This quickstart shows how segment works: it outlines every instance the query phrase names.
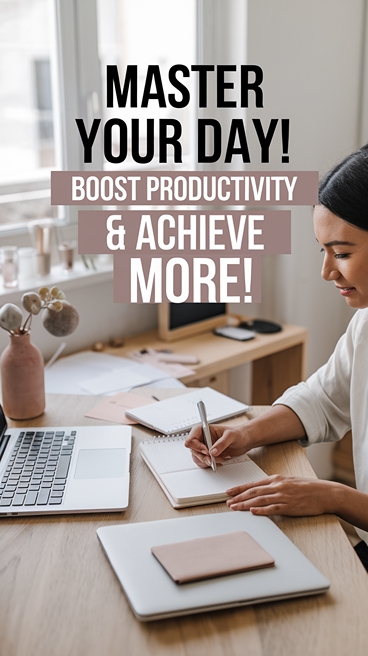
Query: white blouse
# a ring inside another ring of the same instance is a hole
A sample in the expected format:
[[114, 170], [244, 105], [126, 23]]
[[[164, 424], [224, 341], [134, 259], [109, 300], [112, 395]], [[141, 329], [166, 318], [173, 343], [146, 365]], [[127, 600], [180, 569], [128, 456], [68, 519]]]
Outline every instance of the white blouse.
[[[353, 457], [357, 489], [368, 494], [368, 308], [356, 312], [349, 325], [345, 334], [340, 338], [332, 355], [327, 363], [323, 366], [306, 381], [288, 389], [275, 403], [290, 407], [297, 414], [305, 429], [308, 438], [300, 441], [303, 446], [324, 441], [339, 441], [351, 428], [353, 437]], [[360, 537], [368, 544], [368, 532], [356, 528]]]

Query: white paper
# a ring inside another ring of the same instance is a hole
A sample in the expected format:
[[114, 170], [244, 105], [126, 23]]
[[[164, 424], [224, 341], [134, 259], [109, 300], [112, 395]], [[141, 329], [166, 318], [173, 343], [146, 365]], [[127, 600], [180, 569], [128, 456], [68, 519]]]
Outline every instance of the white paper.
[[145, 385], [149, 382], [148, 378], [139, 374], [128, 368], [120, 368], [87, 380], [79, 382], [80, 387], [90, 394], [97, 395], [103, 395], [118, 391], [128, 391], [140, 385]]
[[[82, 388], [79, 383], [106, 375], [111, 375], [111, 372], [120, 370], [123, 379], [125, 369], [145, 378], [145, 385], [156, 381], [169, 378], [168, 374], [152, 366], [146, 364], [135, 362], [133, 360], [96, 352], [87, 351], [61, 358], [54, 363], [50, 368], [45, 369], [45, 388], [47, 393], [72, 394], [91, 394], [87, 390]], [[128, 389], [126, 385], [125, 387], [114, 388], [113, 392], [121, 391]], [[107, 395], [112, 392], [106, 392]]]
[[175, 378], [166, 378], [164, 379], [158, 380], [150, 383], [148, 386], [149, 387], [160, 389], [169, 389], [184, 388], [186, 387], [182, 382]]

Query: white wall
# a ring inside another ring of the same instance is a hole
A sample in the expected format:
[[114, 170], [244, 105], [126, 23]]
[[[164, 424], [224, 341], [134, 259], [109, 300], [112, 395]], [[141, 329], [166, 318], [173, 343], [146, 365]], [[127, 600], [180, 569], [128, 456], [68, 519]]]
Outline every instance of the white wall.
[[[360, 90], [363, 49], [364, 0], [332, 0], [248, 0], [247, 62], [261, 65], [264, 71], [264, 107], [261, 118], [268, 119], [280, 117], [290, 118], [290, 163], [286, 168], [297, 170], [317, 170], [322, 174], [358, 146], [361, 88]], [[315, 371], [330, 355], [338, 338], [344, 331], [352, 313], [331, 284], [324, 282], [320, 277], [322, 255], [314, 238], [311, 217], [311, 208], [292, 208], [292, 254], [263, 258], [263, 299], [261, 304], [243, 308], [247, 313], [306, 326], [310, 332], [308, 373]], [[321, 476], [330, 475], [330, 445], [319, 445], [308, 450], [314, 467]], [[268, 167], [281, 169], [279, 149]], [[251, 166], [256, 170], [261, 162], [254, 161]], [[248, 123], [252, 116], [252, 111], [248, 109]], [[251, 149], [254, 153], [258, 149], [252, 143]]]
[[[333, 0], [311, 0], [307, 3], [293, 0], [248, 0], [248, 61], [261, 65], [264, 70], [264, 107], [261, 118], [290, 117], [290, 169], [317, 170], [322, 174], [357, 146], [362, 48], [363, 1]], [[263, 303], [254, 309], [256, 313], [272, 313], [275, 318], [306, 325], [310, 330], [309, 374], [325, 361], [352, 314], [334, 288], [321, 280], [319, 274], [323, 258], [313, 236], [310, 208], [292, 208], [292, 255], [269, 258], [264, 262]], [[269, 168], [282, 168], [278, 151], [270, 163]], [[252, 163], [256, 169], [259, 161]]]

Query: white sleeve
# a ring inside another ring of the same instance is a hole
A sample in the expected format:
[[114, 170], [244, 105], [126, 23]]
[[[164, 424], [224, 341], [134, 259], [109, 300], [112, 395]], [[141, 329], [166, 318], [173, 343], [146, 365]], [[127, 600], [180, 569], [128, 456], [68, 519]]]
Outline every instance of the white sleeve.
[[288, 389], [273, 405], [280, 404], [290, 407], [297, 415], [305, 428], [307, 438], [299, 441], [304, 446], [314, 443], [326, 441], [336, 441], [341, 439], [351, 427], [350, 408], [350, 390], [351, 374], [354, 351], [354, 336], [359, 313], [356, 313], [350, 323], [346, 332], [340, 339], [333, 353], [328, 362], [314, 373], [308, 380]]

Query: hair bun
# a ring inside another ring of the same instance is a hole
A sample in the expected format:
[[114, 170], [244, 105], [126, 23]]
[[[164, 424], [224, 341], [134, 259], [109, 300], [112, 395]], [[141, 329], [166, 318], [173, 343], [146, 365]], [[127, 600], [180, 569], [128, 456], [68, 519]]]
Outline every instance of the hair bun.
[[321, 181], [319, 187], [319, 203], [327, 208], [331, 212], [345, 221], [361, 229], [368, 231], [368, 142], [359, 149], [349, 155], [327, 173]]

